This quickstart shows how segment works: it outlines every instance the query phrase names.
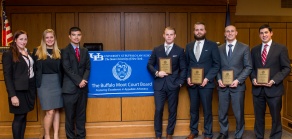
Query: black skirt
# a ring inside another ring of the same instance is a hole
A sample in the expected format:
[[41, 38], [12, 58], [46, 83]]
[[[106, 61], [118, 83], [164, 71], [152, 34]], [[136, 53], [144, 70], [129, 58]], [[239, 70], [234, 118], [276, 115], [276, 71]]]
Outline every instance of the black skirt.
[[10, 113], [17, 114], [23, 114], [27, 113], [32, 110], [33, 110], [35, 104], [36, 96], [36, 91], [35, 78], [31, 78], [30, 80], [29, 78], [29, 90], [16, 90], [16, 96], [18, 97], [19, 101], [19, 106], [16, 106], [18, 107], [12, 105], [11, 99], [9, 96], [8, 101], [9, 105]]

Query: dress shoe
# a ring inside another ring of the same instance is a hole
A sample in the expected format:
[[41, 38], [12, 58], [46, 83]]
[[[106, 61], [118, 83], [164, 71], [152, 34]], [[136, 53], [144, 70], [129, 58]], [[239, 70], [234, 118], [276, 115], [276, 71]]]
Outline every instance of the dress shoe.
[[187, 136], [186, 139], [193, 139], [198, 137], [198, 134], [191, 134]]
[[204, 139], [213, 139], [210, 137], [204, 137]]
[[241, 138], [234, 138], [237, 139], [243, 139]]
[[166, 139], [173, 139], [172, 135], [168, 135], [167, 134]]
[[225, 135], [221, 133], [220, 134], [216, 139], [227, 139], [229, 138]]

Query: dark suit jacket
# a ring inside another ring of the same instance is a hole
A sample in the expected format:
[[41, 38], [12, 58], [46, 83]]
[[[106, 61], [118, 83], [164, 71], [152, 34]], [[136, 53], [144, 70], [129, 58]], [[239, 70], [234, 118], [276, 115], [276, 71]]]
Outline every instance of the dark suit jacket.
[[[194, 53], [194, 47], [195, 41], [191, 42], [186, 45], [186, 60], [188, 69], [187, 72], [187, 77], [189, 78], [191, 75], [191, 68], [204, 68], [204, 78], [207, 78], [209, 81], [207, 85], [203, 88], [213, 88], [215, 87], [214, 78], [217, 74], [219, 70], [220, 66], [220, 57], [218, 48], [216, 43], [205, 39], [205, 41], [202, 50], [199, 60], [198, 62], [196, 59]], [[195, 87], [198, 85], [195, 85], [191, 87]]]
[[[41, 85], [42, 77], [42, 68], [43, 60], [38, 60], [38, 56], [35, 55], [37, 50], [37, 49], [36, 47], [33, 51], [33, 52], [32, 56], [35, 63], [34, 66], [35, 64], [34, 68], [35, 67], [34, 71], [36, 79], [36, 86], [38, 89]], [[57, 64], [60, 65], [58, 71], [59, 71], [58, 73], [60, 82], [62, 85], [62, 71], [61, 62], [60, 60], [56, 60]]]
[[168, 56], [166, 55], [165, 51], [164, 44], [161, 45], [154, 48], [148, 62], [147, 67], [150, 73], [155, 77], [155, 73], [159, 70], [159, 58], [165, 58], [170, 57], [172, 61], [172, 74], [169, 75], [163, 78], [156, 77], [154, 81], [154, 90], [160, 90], [162, 89], [165, 82], [168, 86], [170, 90], [174, 90], [179, 88], [185, 81], [186, 75], [186, 67], [185, 58], [184, 49], [174, 44]]
[[[217, 75], [217, 80], [222, 80], [222, 70], [233, 70], [233, 74], [234, 80], [236, 79], [240, 82], [236, 88], [229, 88], [231, 91], [236, 92], [241, 91], [245, 91], [246, 88], [245, 83], [246, 78], [249, 76], [252, 71], [252, 64], [250, 50], [248, 45], [242, 43], [237, 41], [237, 42], [235, 45], [230, 59], [228, 59], [226, 51], [226, 43], [223, 44], [219, 46], [219, 50], [221, 61], [221, 67]], [[218, 89], [223, 91], [224, 90], [228, 89], [228, 87], [224, 88], [218, 87]]]
[[[62, 49], [61, 53], [62, 59], [62, 64], [64, 72], [63, 83], [62, 91], [65, 93], [73, 94], [78, 92], [80, 83], [83, 79], [87, 81], [88, 81], [90, 70], [90, 61], [88, 51], [87, 49], [81, 46], [79, 46], [80, 56], [80, 61], [79, 63], [75, 54], [75, 51], [72, 45], [70, 43], [68, 46], [63, 49]], [[83, 88], [81, 88], [82, 92], [88, 93], [88, 86], [87, 86]]]
[[262, 44], [260, 44], [254, 47], [251, 51], [253, 66], [253, 70], [251, 74], [251, 80], [255, 79], [257, 76], [257, 69], [260, 68], [270, 68], [270, 80], [274, 80], [275, 84], [270, 87], [252, 86], [252, 90], [253, 94], [257, 96], [258, 95], [260, 94], [262, 88], [264, 89], [267, 96], [272, 97], [281, 96], [284, 92], [283, 81], [285, 77], [289, 74], [291, 69], [290, 65], [290, 61], [288, 55], [288, 51], [286, 46], [279, 44], [275, 42], [272, 42], [266, 59], [266, 63], [265, 66], [262, 65], [261, 60], [261, 50]]
[[4, 78], [6, 86], [7, 91], [8, 93], [8, 97], [12, 97], [17, 95], [16, 94], [15, 90], [29, 90], [29, 83], [28, 70], [28, 66], [24, 59], [20, 54], [19, 58], [20, 62], [13, 62], [13, 59], [11, 50], [8, 51], [3, 53], [2, 59], [3, 67]]

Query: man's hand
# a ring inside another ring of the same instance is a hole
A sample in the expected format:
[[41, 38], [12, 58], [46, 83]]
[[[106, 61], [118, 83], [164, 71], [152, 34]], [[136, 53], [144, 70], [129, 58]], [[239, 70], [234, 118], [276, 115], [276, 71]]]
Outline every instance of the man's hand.
[[187, 77], [187, 82], [189, 86], [193, 86], [194, 84], [191, 83], [191, 81], [190, 76], [188, 79]]
[[236, 88], [238, 86], [239, 82], [236, 78], [236, 81], [235, 79], [229, 87]]
[[207, 86], [207, 84], [209, 80], [206, 78], [205, 77], [201, 85], [199, 86], [204, 87], [206, 84]]
[[81, 88], [85, 87], [88, 82], [87, 81], [83, 79], [80, 83], [79, 86]]
[[223, 84], [222, 80], [218, 80], [218, 83], [219, 87], [223, 88], [227, 87]]
[[164, 71], [159, 71], [158, 73], [158, 77], [162, 78], [166, 76], [168, 76], [168, 74]]

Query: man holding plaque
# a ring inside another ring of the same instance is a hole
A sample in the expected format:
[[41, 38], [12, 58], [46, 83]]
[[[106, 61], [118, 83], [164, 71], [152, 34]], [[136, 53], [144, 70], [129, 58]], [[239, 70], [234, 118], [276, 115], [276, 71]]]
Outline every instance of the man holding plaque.
[[187, 139], [192, 139], [198, 137], [199, 111], [200, 103], [200, 99], [203, 107], [204, 117], [204, 135], [205, 139], [210, 139], [213, 137], [212, 128], [212, 120], [213, 122], [212, 113], [212, 102], [213, 90], [215, 86], [214, 78], [217, 74], [219, 70], [220, 66], [220, 57], [218, 48], [216, 43], [209, 40], [205, 39], [206, 32], [204, 23], [198, 22], [194, 24], [194, 32], [193, 30], [195, 41], [190, 42], [186, 46], [186, 52], [187, 72], [187, 76], [188, 90], [190, 98], [190, 117], [191, 115], [190, 124], [190, 128], [191, 132]]
[[[281, 113], [282, 105], [282, 96], [284, 92], [283, 79], [289, 74], [291, 69], [289, 60], [287, 47], [272, 41], [272, 36], [273, 34], [272, 29], [269, 25], [265, 24], [259, 27], [259, 36], [262, 41], [262, 43], [254, 47], [251, 51], [253, 67], [253, 70], [251, 74], [252, 85], [253, 100], [255, 117], [255, 121], [254, 130], [256, 138], [264, 138], [265, 124], [265, 120], [266, 102], [269, 108], [272, 119], [272, 126], [270, 135], [270, 139], [280, 139], [282, 135]], [[257, 82], [261, 79], [261, 83]], [[266, 80], [268, 82], [263, 82]]]
[[228, 25], [230, 26], [225, 27], [225, 32], [224, 34], [227, 42], [219, 46], [219, 50], [221, 61], [221, 66], [219, 71], [217, 75], [218, 87], [219, 103], [219, 107], [218, 111], [219, 115], [220, 134], [217, 139], [228, 139], [228, 129], [229, 125], [228, 120], [228, 111], [230, 103], [231, 102], [232, 109], [236, 120], [235, 139], [241, 139], [244, 131], [244, 99], [246, 86], [245, 81], [252, 71], [252, 64], [250, 51], [249, 46], [240, 42], [236, 40], [237, 32], [236, 27], [232, 25]]
[[172, 139], [172, 137], [176, 123], [177, 110], [178, 100], [178, 94], [181, 87], [185, 81], [186, 75], [186, 65], [185, 58], [184, 49], [173, 43], [176, 36], [175, 28], [170, 27], [166, 27], [163, 36], [165, 40], [164, 44], [158, 46], [154, 48], [148, 62], [147, 68], [151, 74], [155, 77], [154, 82], [154, 96], [155, 106], [154, 125], [156, 137], [157, 139], [161, 139], [162, 133], [162, 120], [165, 101], [168, 100], [168, 110], [169, 114], [168, 118], [167, 135], [166, 139]]

